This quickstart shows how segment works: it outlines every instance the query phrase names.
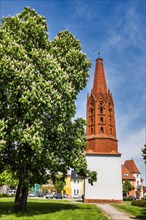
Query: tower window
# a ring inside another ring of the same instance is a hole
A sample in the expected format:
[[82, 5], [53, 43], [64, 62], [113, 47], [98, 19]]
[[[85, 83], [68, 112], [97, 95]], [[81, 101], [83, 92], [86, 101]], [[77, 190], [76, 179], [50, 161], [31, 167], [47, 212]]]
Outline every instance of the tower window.
[[93, 128], [91, 128], [91, 134], [93, 134]]
[[93, 118], [91, 118], [91, 124], [93, 124]]
[[100, 123], [103, 123], [103, 117], [100, 117]]
[[101, 134], [104, 133], [104, 130], [102, 126], [100, 129], [100, 132]]
[[110, 128], [110, 133], [112, 136], [112, 128]]
[[100, 113], [103, 113], [103, 107], [100, 107]]
[[91, 115], [95, 114], [94, 113], [94, 112], [93, 108], [90, 109]]

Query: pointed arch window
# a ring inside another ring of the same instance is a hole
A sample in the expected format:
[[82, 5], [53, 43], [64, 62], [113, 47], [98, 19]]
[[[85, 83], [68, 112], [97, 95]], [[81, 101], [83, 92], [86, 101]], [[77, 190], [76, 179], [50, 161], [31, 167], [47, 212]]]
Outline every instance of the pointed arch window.
[[104, 131], [103, 127], [100, 127], [100, 134], [103, 134], [104, 132]]
[[110, 133], [112, 136], [112, 128], [110, 128]]
[[100, 123], [103, 123], [103, 117], [100, 117]]
[[93, 117], [91, 117], [91, 126], [94, 122]]
[[103, 107], [100, 107], [100, 113], [103, 113]]
[[95, 114], [94, 113], [94, 109], [92, 107], [90, 110], [91, 115]]
[[92, 127], [91, 128], [91, 134], [93, 134], [93, 130], [94, 131]]

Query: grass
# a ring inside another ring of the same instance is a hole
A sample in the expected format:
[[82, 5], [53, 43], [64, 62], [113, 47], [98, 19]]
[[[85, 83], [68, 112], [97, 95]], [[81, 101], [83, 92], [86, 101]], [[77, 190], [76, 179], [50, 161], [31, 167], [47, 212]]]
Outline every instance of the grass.
[[134, 216], [138, 219], [142, 220], [146, 220], [146, 208], [143, 207], [131, 206], [131, 201], [127, 201], [123, 202], [123, 203], [119, 205], [120, 204], [114, 204], [113, 206], [118, 209], [125, 212], [130, 214]]
[[30, 219], [37, 220], [108, 220], [108, 219], [95, 205], [89, 204], [76, 203], [72, 203], [66, 200], [55, 200], [35, 199], [28, 199], [27, 210], [27, 211], [23, 213], [12, 214], [8, 213], [13, 205], [14, 198], [1, 198], [0, 201], [0, 219], [3, 220], [32, 220]]

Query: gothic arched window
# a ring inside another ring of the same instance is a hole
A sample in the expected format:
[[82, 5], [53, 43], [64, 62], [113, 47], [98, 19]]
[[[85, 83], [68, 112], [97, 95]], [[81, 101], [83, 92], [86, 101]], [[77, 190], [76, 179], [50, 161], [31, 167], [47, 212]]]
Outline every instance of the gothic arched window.
[[103, 123], [103, 117], [100, 117], [100, 123]]
[[112, 136], [112, 128], [110, 128], [110, 133]]
[[100, 132], [101, 134], [104, 133], [104, 130], [102, 126], [100, 129]]
[[100, 113], [103, 113], [103, 107], [100, 107]]
[[93, 128], [91, 126], [91, 134], [93, 134]]

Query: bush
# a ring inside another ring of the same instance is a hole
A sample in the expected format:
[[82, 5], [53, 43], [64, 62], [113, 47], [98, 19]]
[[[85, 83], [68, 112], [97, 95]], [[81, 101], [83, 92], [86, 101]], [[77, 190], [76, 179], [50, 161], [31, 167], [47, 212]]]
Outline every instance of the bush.
[[0, 198], [4, 197], [3, 196], [2, 192], [1, 194], [0, 192]]
[[4, 197], [8, 197], [8, 198], [16, 196], [13, 194], [14, 195], [10, 194], [6, 194], [2, 193], [4, 194], [0, 193], [0, 198]]
[[132, 206], [145, 207], [146, 207], [146, 199], [142, 199], [140, 200], [133, 200], [131, 204]]

